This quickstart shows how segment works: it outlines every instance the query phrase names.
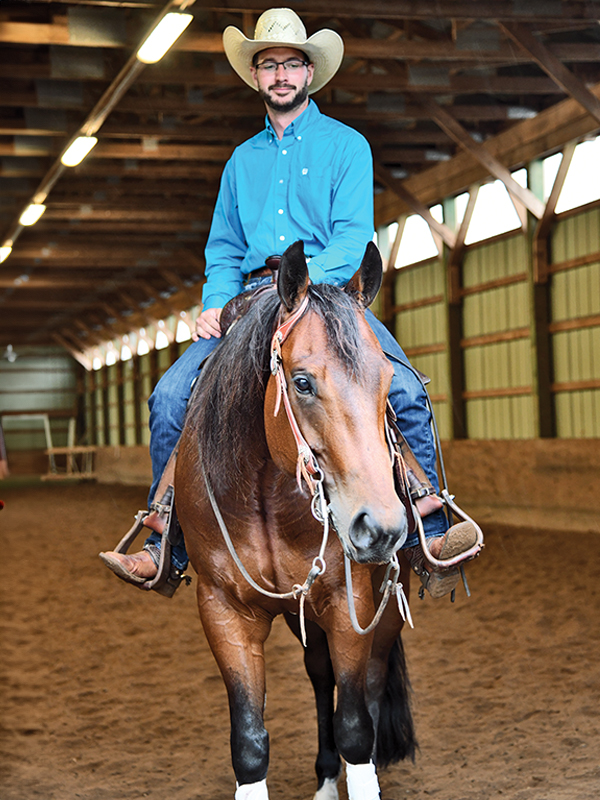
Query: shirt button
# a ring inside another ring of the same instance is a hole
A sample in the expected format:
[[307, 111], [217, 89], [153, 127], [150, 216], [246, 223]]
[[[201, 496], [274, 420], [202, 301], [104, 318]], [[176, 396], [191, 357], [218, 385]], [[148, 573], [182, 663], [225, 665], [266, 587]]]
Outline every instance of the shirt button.
[[284, 211], [283, 209], [279, 209], [278, 212], [281, 215], [283, 215]]
[[285, 155], [286, 155], [288, 151], [286, 150], [288, 149], [284, 149], [283, 151], [282, 149], [282, 154]]
[[283, 178], [282, 180], [281, 178], [279, 181], [280, 184], [283, 184], [284, 182]]
[[297, 136], [297, 140], [300, 141], [302, 140], [302, 136], [298, 135], [300, 136]]
[[285, 237], [286, 236], [282, 235], [279, 237], [280, 241], [285, 241]]

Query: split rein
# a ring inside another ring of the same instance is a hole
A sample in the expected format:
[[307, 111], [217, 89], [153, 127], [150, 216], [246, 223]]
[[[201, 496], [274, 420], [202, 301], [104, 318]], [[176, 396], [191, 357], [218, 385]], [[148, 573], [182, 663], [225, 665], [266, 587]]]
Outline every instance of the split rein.
[[[318, 555], [314, 558], [308, 574], [303, 584], [295, 584], [289, 592], [277, 593], [266, 590], [253, 579], [238, 555], [218, 505], [201, 459], [203, 475], [212, 509], [232, 559], [249, 585], [263, 596], [283, 600], [290, 599], [299, 600], [299, 613], [302, 642], [306, 648], [305, 599], [315, 580], [327, 570], [324, 555], [328, 540], [330, 523], [329, 507], [323, 486], [324, 476], [308, 443], [301, 432], [290, 403], [281, 352], [281, 347], [295, 325], [305, 313], [310, 299], [306, 295], [297, 310], [284, 322], [279, 323], [271, 340], [270, 371], [276, 382], [277, 392], [274, 415], [278, 415], [282, 401], [297, 448], [296, 480], [301, 491], [303, 478], [312, 495], [311, 511], [316, 520], [323, 525], [323, 535]], [[350, 617], [354, 630], [361, 635], [369, 634], [378, 624], [393, 593], [396, 597], [399, 612], [403, 619], [413, 626], [407, 598], [399, 581], [400, 567], [396, 553], [390, 559], [380, 590], [383, 596], [372, 622], [364, 629], [358, 622], [354, 600], [350, 559], [344, 554], [347, 599]], [[392, 458], [400, 455], [392, 453]]]

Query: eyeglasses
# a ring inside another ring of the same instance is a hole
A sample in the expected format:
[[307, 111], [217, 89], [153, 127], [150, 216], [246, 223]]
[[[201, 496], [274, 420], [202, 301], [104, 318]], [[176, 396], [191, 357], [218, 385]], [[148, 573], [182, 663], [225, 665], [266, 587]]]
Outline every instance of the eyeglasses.
[[303, 66], [308, 66], [309, 62], [293, 59], [282, 62], [272, 61], [266, 61], [256, 65], [256, 69], [260, 69], [268, 75], [275, 74], [279, 66], [283, 66], [285, 72], [288, 73], [296, 72], [302, 69]]

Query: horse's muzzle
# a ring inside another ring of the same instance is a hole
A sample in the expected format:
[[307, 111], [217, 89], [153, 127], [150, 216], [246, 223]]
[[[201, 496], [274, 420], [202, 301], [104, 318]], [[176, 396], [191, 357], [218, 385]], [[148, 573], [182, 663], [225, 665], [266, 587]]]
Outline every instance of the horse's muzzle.
[[393, 520], [388, 520], [384, 523], [367, 509], [362, 510], [352, 519], [348, 531], [350, 550], [347, 554], [358, 563], [387, 563], [393, 555], [406, 541], [408, 530], [407, 518], [403, 506]]

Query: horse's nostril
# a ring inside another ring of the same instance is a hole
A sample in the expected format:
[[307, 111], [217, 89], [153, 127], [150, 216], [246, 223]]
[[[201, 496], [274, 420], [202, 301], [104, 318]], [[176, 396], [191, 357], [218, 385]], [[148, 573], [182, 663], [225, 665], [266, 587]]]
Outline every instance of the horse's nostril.
[[371, 547], [381, 539], [383, 532], [381, 526], [377, 524], [376, 520], [367, 512], [361, 512], [355, 516], [350, 526], [349, 535], [352, 544], [359, 550], [363, 550]]
[[366, 509], [357, 513], [350, 524], [348, 532], [349, 539], [356, 552], [351, 557], [358, 562], [385, 562], [404, 543], [407, 533], [406, 516], [402, 506], [400, 516], [392, 515], [391, 519], [387, 515], [384, 521]]

